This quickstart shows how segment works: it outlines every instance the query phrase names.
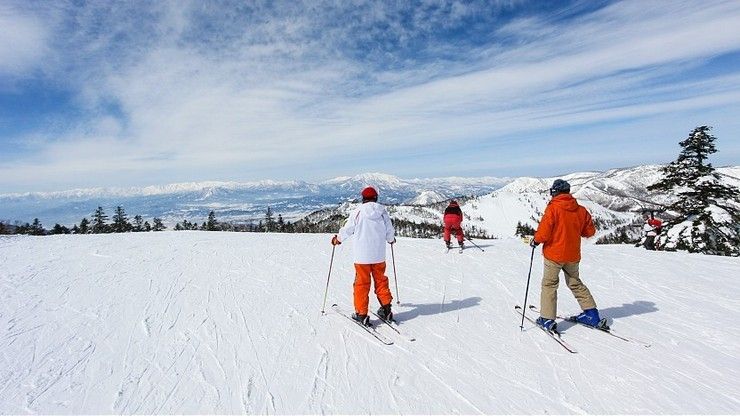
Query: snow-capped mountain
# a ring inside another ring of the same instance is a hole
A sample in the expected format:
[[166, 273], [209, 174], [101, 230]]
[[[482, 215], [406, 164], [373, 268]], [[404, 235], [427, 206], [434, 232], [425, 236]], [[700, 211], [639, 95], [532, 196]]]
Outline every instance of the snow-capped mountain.
[[[643, 210], [661, 211], [661, 207], [671, 201], [671, 195], [648, 192], [646, 188], [660, 179], [659, 164], [621, 169], [614, 169], [604, 172], [581, 172], [560, 176], [571, 183], [571, 190], [578, 202], [589, 210], [597, 226], [597, 238], [610, 235], [618, 231], [624, 231], [629, 237], [638, 238], [641, 234], [641, 214]], [[488, 194], [462, 198], [458, 201], [465, 215], [464, 228], [471, 234], [501, 238], [514, 235], [518, 223], [536, 227], [550, 198], [548, 190], [555, 177], [545, 178], [521, 177]], [[389, 212], [393, 219], [417, 224], [428, 229], [440, 224], [446, 203], [431, 198], [428, 204], [417, 203], [415, 199], [397, 206], [389, 207]], [[346, 216], [357, 204], [344, 204], [317, 213], [306, 218], [309, 222], [318, 223], [334, 221], [333, 225], [321, 228], [327, 230], [336, 229], [339, 225], [336, 221]], [[717, 169], [724, 183], [740, 188], [740, 176], [736, 175], [740, 169], [731, 167]], [[414, 235], [412, 230], [404, 230], [404, 235]]]
[[419, 195], [407, 201], [405, 201], [403, 205], [421, 206], [428, 205], [440, 202], [446, 200], [447, 198], [446, 196], [438, 192], [434, 191], [422, 191]]
[[[442, 208], [439, 203], [453, 197], [460, 198], [469, 225], [494, 236], [511, 235], [518, 221], [535, 226], [549, 198], [546, 191], [555, 178], [499, 178], [493, 177], [404, 179], [381, 173], [368, 173], [349, 177], [340, 177], [317, 183], [300, 181], [218, 182], [183, 183], [139, 188], [105, 188], [81, 189], [61, 192], [0, 195], [0, 221], [30, 221], [38, 217], [46, 227], [56, 223], [71, 225], [90, 215], [98, 205], [111, 214], [117, 205], [122, 205], [130, 216], [138, 214], [146, 218], [159, 217], [171, 224], [184, 219], [202, 221], [212, 209], [221, 221], [249, 221], [263, 219], [267, 206], [287, 220], [299, 219], [314, 211], [325, 209], [345, 214], [351, 206], [342, 204], [356, 199], [360, 190], [369, 184], [380, 190], [380, 202], [392, 205], [394, 218], [423, 223], [437, 223]], [[661, 175], [659, 165], [648, 165], [600, 172], [579, 172], [560, 176], [571, 183], [574, 196], [589, 209], [607, 232], [630, 223], [642, 209], [657, 209], [671, 200], [671, 195], [648, 193], [646, 187], [658, 181]], [[724, 183], [740, 188], [740, 166], [716, 169]]]
[[0, 220], [9, 222], [20, 221], [30, 222], [33, 218], [39, 218], [44, 225], [58, 223], [71, 225], [90, 215], [98, 206], [102, 206], [109, 214], [120, 204], [130, 216], [138, 214], [146, 218], [159, 217], [170, 223], [178, 222], [184, 219], [202, 221], [212, 209], [221, 221], [246, 221], [262, 218], [268, 206], [288, 220], [298, 218], [316, 210], [337, 205], [357, 198], [361, 189], [369, 185], [375, 186], [381, 193], [380, 198], [384, 203], [397, 204], [427, 195], [426, 202], [464, 195], [480, 195], [488, 193], [508, 183], [511, 179], [490, 177], [476, 178], [464, 178], [402, 179], [391, 175], [376, 173], [368, 173], [349, 177], [340, 177], [318, 183], [299, 181], [220, 182], [181, 183], [139, 188], [102, 188], [80, 189], [59, 192], [11, 194], [0, 195]]

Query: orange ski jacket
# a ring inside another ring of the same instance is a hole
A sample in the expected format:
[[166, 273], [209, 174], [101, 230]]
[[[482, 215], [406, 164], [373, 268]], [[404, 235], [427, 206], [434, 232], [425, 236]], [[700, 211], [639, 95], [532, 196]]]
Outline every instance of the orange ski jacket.
[[558, 194], [551, 199], [540, 222], [534, 237], [535, 242], [543, 244], [543, 257], [558, 263], [567, 263], [581, 261], [581, 237], [592, 237], [596, 231], [590, 214], [584, 207], [579, 205], [571, 194]]

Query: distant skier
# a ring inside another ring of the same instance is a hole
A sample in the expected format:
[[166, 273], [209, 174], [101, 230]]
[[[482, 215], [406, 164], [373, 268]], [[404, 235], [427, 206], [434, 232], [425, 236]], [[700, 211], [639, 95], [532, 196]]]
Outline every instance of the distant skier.
[[560, 269], [564, 272], [566, 284], [575, 296], [583, 312], [576, 317], [577, 321], [592, 326], [599, 326], [600, 318], [596, 304], [589, 290], [579, 278], [579, 265], [581, 257], [581, 237], [592, 237], [595, 233], [595, 228], [590, 214], [585, 208], [579, 205], [570, 193], [570, 184], [562, 179], [556, 179], [550, 188], [551, 200], [548, 204], [531, 243], [532, 248], [543, 243], [544, 269], [541, 291], [540, 317], [536, 320], [537, 324], [548, 330], [554, 330], [556, 326], [555, 320], [557, 307], [557, 293]]
[[451, 249], [451, 234], [454, 233], [461, 249], [464, 249], [464, 236], [462, 226], [463, 214], [456, 200], [452, 200], [444, 212], [443, 220], [444, 224], [444, 234], [443, 236], [447, 249]]
[[656, 250], [655, 242], [655, 238], [660, 234], [662, 227], [662, 221], [654, 217], [654, 214], [643, 213], [644, 222], [643, 229], [644, 236], [644, 240], [642, 244], [647, 250]]
[[361, 191], [362, 205], [353, 211], [344, 225], [332, 239], [331, 244], [337, 245], [354, 235], [354, 263], [356, 273], [353, 288], [355, 314], [351, 316], [362, 324], [370, 326], [368, 315], [369, 295], [371, 280], [371, 275], [374, 283], [375, 293], [381, 306], [377, 313], [383, 320], [392, 320], [393, 316], [391, 309], [392, 296], [389, 286], [388, 278], [385, 274], [386, 243], [395, 244], [395, 231], [386, 208], [377, 203], [378, 193], [373, 187], [367, 187]]

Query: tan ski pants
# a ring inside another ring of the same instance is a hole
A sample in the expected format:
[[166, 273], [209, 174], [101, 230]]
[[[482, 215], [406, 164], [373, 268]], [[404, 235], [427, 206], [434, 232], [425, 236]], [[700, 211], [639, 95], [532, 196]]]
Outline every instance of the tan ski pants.
[[559, 283], [559, 274], [561, 269], [563, 270], [566, 284], [577, 300], [582, 310], [596, 308], [595, 302], [588, 288], [582, 282], [579, 277], [579, 262], [563, 263], [558, 263], [544, 258], [544, 270], [541, 288], [541, 302], [540, 309], [542, 317], [548, 319], [555, 319], [557, 308], [557, 291]]

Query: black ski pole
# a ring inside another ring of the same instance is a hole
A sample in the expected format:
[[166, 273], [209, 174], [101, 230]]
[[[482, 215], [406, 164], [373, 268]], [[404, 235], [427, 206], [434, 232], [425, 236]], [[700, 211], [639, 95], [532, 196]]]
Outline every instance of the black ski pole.
[[333, 264], [333, 260], [336, 246], [334, 244], [332, 247], [332, 253], [330, 263], [329, 271], [328, 273], [326, 286], [324, 300], [322, 307], [322, 311], [321, 309], [322, 314], [325, 314], [325, 307], [328, 291], [330, 277]]
[[524, 318], [524, 314], [527, 308], [527, 300], [531, 274], [534, 254], [535, 250], [536, 247], [532, 247], [532, 251], [531, 256], [529, 269], [526, 288], [525, 293], [525, 297], [524, 302], [521, 313], [522, 313], [522, 321], [520, 326], [520, 330], [523, 330]]
[[393, 270], [396, 289], [397, 301], [397, 305], [400, 305], [400, 296], [398, 288], [397, 278], [395, 262], [394, 249], [393, 250], [394, 245], [393, 243], [391, 244], [392, 262]]
[[468, 237], [466, 236], [465, 238], [472, 244], [476, 247], [482, 251], [486, 251], [483, 249], [475, 243]]

